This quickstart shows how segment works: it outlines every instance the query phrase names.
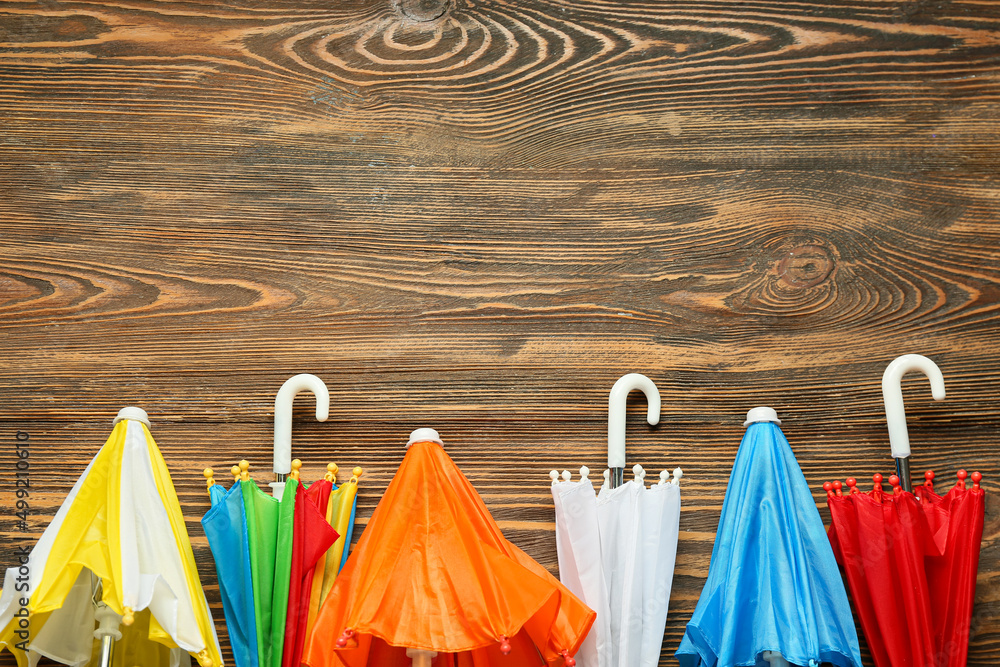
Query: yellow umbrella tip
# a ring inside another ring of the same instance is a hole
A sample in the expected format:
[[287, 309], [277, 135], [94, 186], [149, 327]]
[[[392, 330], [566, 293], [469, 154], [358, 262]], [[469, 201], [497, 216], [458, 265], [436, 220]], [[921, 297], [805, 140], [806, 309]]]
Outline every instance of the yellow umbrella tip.
[[326, 481], [335, 482], [336, 480], [336, 475], [339, 470], [339, 466], [335, 463], [332, 462], [326, 465], [327, 472], [325, 476]]
[[230, 470], [230, 471], [234, 478], [234, 481], [239, 479], [241, 474], [241, 470], [240, 470], [239, 466], [234, 465]]
[[250, 465], [248, 461], [244, 459], [240, 461], [239, 466], [240, 472], [241, 470], [240, 476], [241, 480], [248, 481], [249, 479], [249, 469]]
[[215, 484], [214, 475], [214, 471], [210, 468], [205, 468], [203, 471], [203, 475], [206, 479], [207, 484], [207, 488], [211, 488], [211, 486]]
[[299, 480], [300, 470], [302, 466], [302, 462], [298, 459], [294, 459], [291, 463], [291, 469], [290, 475], [294, 480]]
[[131, 626], [134, 622], [134, 613], [132, 609], [128, 607], [124, 607], [123, 611], [122, 620], [122, 624], [127, 626]]

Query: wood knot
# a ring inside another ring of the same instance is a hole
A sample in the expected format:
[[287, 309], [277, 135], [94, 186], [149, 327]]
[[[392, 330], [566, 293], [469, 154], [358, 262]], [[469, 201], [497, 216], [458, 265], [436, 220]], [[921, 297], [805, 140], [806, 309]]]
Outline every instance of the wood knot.
[[823, 246], [814, 244], [800, 244], [788, 251], [777, 263], [777, 274], [781, 282], [793, 287], [802, 288], [809, 288], [818, 285], [826, 280], [832, 272], [834, 267], [834, 259], [829, 249]]
[[433, 22], [445, 17], [454, 8], [454, 0], [394, 0], [394, 6], [397, 12], [407, 19], [417, 22]]

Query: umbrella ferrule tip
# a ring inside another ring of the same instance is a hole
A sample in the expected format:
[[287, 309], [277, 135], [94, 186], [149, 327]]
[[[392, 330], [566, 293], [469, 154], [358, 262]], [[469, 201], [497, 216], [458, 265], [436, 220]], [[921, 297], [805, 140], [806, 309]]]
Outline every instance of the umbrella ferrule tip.
[[745, 428], [752, 424], [762, 422], [769, 422], [774, 423], [780, 426], [782, 422], [773, 408], [761, 406], [753, 408], [747, 412], [747, 418], [743, 425]]
[[408, 448], [412, 445], [418, 442], [435, 442], [443, 447], [444, 443], [437, 431], [432, 428], [418, 428], [411, 432], [409, 440], [406, 446]]
[[132, 420], [139, 421], [145, 424], [147, 428], [151, 428], [151, 424], [148, 415], [145, 410], [138, 407], [130, 406], [122, 408], [118, 413], [113, 423], [113, 426], [124, 420]]

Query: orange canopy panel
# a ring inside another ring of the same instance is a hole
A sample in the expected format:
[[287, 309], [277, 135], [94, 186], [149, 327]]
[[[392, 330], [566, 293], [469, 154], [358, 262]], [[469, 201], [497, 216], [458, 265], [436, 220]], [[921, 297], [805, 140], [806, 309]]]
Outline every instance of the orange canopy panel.
[[410, 667], [405, 648], [438, 652], [432, 663], [435, 667], [530, 667], [574, 665], [572, 658], [597, 616], [536, 561], [505, 539], [475, 489], [437, 442], [413, 443], [322, 607], [306, 647], [303, 662], [311, 667]]

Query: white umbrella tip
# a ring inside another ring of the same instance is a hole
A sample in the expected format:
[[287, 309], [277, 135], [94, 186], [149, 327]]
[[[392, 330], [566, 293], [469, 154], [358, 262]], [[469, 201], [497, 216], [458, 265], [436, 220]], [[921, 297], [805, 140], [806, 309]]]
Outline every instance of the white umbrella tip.
[[139, 421], [145, 424], [147, 428], [151, 428], [151, 424], [148, 415], [143, 409], [133, 406], [129, 406], [121, 409], [118, 413], [112, 425], [124, 420], [134, 420]]
[[771, 422], [780, 426], [782, 422], [778, 417], [776, 412], [773, 408], [767, 407], [756, 407], [748, 411], [746, 420], [743, 425], [745, 427], [757, 422]]
[[411, 432], [410, 437], [406, 446], [408, 448], [415, 443], [420, 442], [434, 442], [442, 446], [444, 444], [440, 436], [436, 430], [432, 428], [418, 428]]

